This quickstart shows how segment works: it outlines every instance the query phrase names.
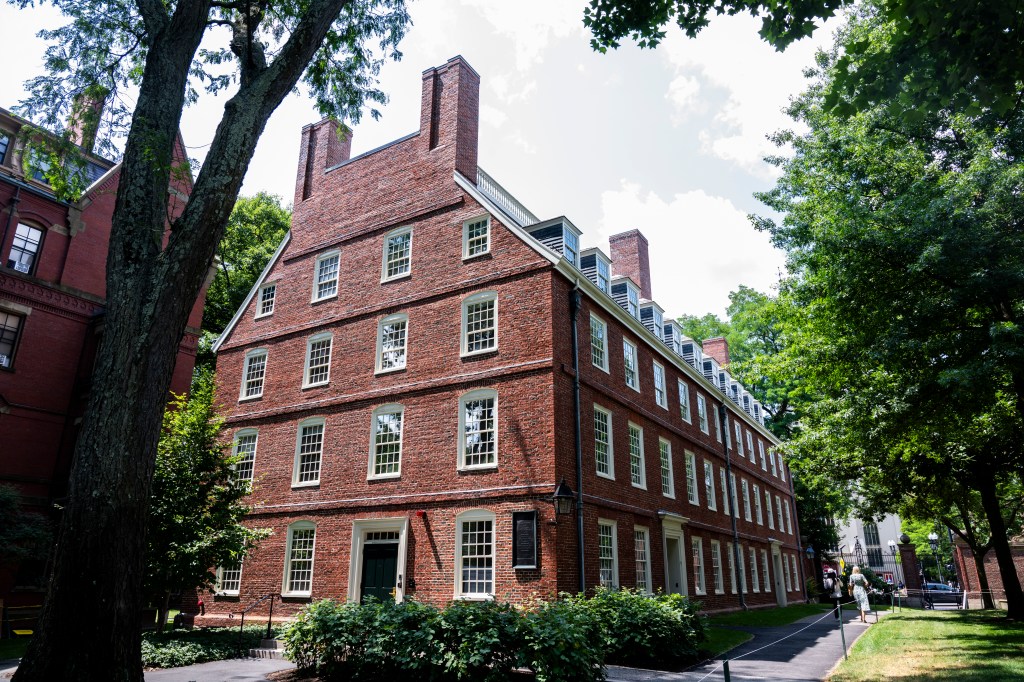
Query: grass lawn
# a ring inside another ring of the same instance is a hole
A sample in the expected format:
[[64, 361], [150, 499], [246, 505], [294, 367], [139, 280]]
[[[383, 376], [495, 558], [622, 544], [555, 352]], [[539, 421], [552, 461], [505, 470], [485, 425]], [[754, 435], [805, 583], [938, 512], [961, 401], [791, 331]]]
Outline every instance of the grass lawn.
[[709, 617], [710, 626], [734, 626], [767, 627], [786, 625], [808, 616], [821, 615], [831, 607], [827, 604], [796, 604], [785, 607], [753, 610]]
[[0, 660], [15, 659], [22, 658], [31, 638], [27, 637], [19, 637], [17, 638], [0, 639]]
[[853, 646], [849, 660], [843, 662], [829, 678], [828, 682], [863, 682], [879, 680], [897, 679], [901, 682], [942, 682], [965, 681], [1006, 682], [1024, 680], [1024, 623], [1009, 622], [1000, 611], [939, 611], [909, 610], [891, 615], [871, 627]]
[[700, 659], [715, 658], [737, 646], [753, 638], [752, 634], [738, 630], [713, 627], [709, 627], [707, 633], [709, 638], [701, 645], [699, 655]]

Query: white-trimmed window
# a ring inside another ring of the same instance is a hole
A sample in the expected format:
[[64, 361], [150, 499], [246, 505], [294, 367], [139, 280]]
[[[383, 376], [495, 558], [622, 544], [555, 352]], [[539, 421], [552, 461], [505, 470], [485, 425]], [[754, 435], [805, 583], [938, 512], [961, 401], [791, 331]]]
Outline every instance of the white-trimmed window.
[[704, 460], [704, 474], [705, 496], [708, 509], [715, 511], [717, 510], [717, 499], [714, 479], [713, 464], [708, 460]]
[[787, 555], [782, 555], [782, 560], [784, 579], [785, 588], [787, 592], [792, 591], [792, 585], [788, 559]]
[[768, 452], [770, 465], [773, 476], [778, 476], [775, 453], [774, 449], [770, 448]]
[[749, 455], [751, 463], [756, 463], [756, 455], [753, 444], [752, 433], [748, 430], [745, 431], [746, 437], [746, 441], [747, 451]]
[[320, 473], [323, 449], [325, 422], [324, 418], [311, 418], [300, 422], [298, 428], [292, 486], [298, 486], [315, 485], [319, 484]]
[[796, 555], [790, 555], [790, 560], [793, 590], [797, 592], [800, 588], [800, 576], [798, 570]]
[[755, 520], [758, 525], [763, 525], [763, 517], [760, 487], [756, 484], [754, 484], [752, 493], [754, 502]]
[[376, 408], [372, 414], [370, 460], [368, 478], [393, 478], [401, 475], [401, 461], [404, 415], [404, 407], [399, 404], [389, 404]]
[[739, 571], [739, 577], [740, 587], [744, 593], [747, 593], [746, 568], [745, 552], [741, 543], [738, 547]]
[[637, 347], [627, 340], [623, 340], [624, 367], [625, 381], [627, 386], [639, 392], [638, 355]]
[[627, 312], [632, 316], [639, 319], [639, 290], [627, 284]]
[[240, 590], [241, 568], [241, 564], [236, 564], [238, 565], [225, 567], [218, 567], [216, 573], [216, 578], [217, 594], [231, 596], [238, 595]]
[[659, 450], [661, 470], [661, 478], [663, 495], [670, 498], [675, 498], [674, 489], [671, 443], [663, 438], [659, 438]]
[[618, 587], [617, 542], [616, 521], [598, 519], [599, 584], [603, 587], [613, 588]]
[[667, 410], [668, 406], [667, 390], [664, 367], [654, 361], [653, 366], [654, 386], [655, 400], [657, 404]]
[[[698, 422], [700, 430], [705, 434], [709, 433], [708, 424], [708, 418], [706, 401], [703, 395], [697, 393], [697, 404]], [[716, 426], [716, 433], [718, 430]]]
[[245, 354], [239, 400], [243, 400], [262, 397], [263, 392], [268, 353], [266, 348], [252, 349]]
[[591, 344], [592, 356], [592, 364], [606, 372], [609, 372], [608, 339], [608, 335], [607, 324], [599, 318], [591, 314], [590, 319]]
[[467, 221], [463, 224], [463, 259], [468, 259], [479, 255], [488, 253], [490, 250], [490, 220], [489, 216], [485, 216]]
[[610, 283], [611, 277], [609, 264], [599, 256], [600, 257], [596, 257], [596, 267], [597, 287], [607, 294], [611, 294]]
[[287, 543], [285, 557], [284, 576], [282, 594], [288, 596], [310, 596], [311, 592], [314, 562], [316, 527], [314, 523], [307, 521], [298, 521], [288, 526]]
[[630, 468], [631, 482], [633, 486], [641, 488], [646, 488], [643, 434], [642, 428], [630, 422], [628, 426], [628, 430], [630, 461]]
[[765, 505], [767, 514], [768, 527], [771, 529], [775, 529], [773, 506], [772, 508], [771, 495], [767, 488], [764, 492]]
[[743, 509], [744, 519], [749, 522], [752, 521], [752, 517], [750, 499], [750, 492], [748, 482], [746, 479], [741, 479], [741, 487], [743, 502]]
[[324, 300], [336, 296], [338, 291], [340, 252], [334, 251], [316, 257], [314, 272], [314, 280], [312, 302]]
[[752, 593], [756, 593], [760, 592], [759, 578], [757, 564], [757, 550], [752, 547], [749, 549], [750, 555], [751, 588]]
[[274, 312], [277, 283], [276, 282], [263, 285], [259, 290], [258, 302], [256, 308], [256, 318], [268, 316]]
[[726, 471], [725, 467], [721, 467], [719, 470], [720, 483], [722, 492], [723, 508], [723, 513], [729, 516], [730, 512], [729, 496], [726, 478]]
[[329, 332], [312, 336], [307, 341], [303, 387], [305, 388], [327, 384], [329, 380], [331, 352], [332, 348], [332, 336]]
[[636, 574], [636, 587], [643, 590], [648, 594], [653, 592], [651, 571], [650, 552], [649, 530], [643, 527], [635, 526], [634, 531], [635, 560]]
[[481, 599], [493, 598], [494, 589], [495, 541], [494, 534], [495, 514], [484, 510], [471, 510], [458, 515], [456, 521], [457, 534], [456, 545], [456, 586], [455, 595], [460, 598]]
[[769, 566], [767, 550], [763, 549], [761, 551], [761, 560], [763, 580], [764, 592], [768, 593], [772, 592], [769, 570]]
[[737, 578], [733, 543], [729, 542], [726, 548], [728, 569], [730, 577], [730, 593], [737, 594]]
[[483, 292], [467, 297], [462, 304], [462, 346], [461, 351], [463, 356], [493, 351], [497, 348], [497, 322], [498, 316], [496, 292]]
[[759, 439], [758, 444], [760, 463], [762, 470], [767, 471], [767, 464], [765, 452], [764, 441]]
[[[712, 420], [714, 422], [716, 439], [718, 443], [722, 443], [722, 432], [721, 421], [720, 416], [716, 410]], [[705, 433], [707, 432], [705, 429]]]
[[460, 397], [459, 412], [459, 469], [466, 469], [494, 467], [497, 463], [497, 391], [490, 389], [479, 389], [467, 393]]
[[677, 383], [678, 387], [680, 414], [684, 422], [691, 423], [691, 412], [688, 385], [681, 379]]
[[713, 586], [715, 594], [724, 594], [724, 579], [722, 566], [721, 547], [720, 541], [716, 540], [710, 540], [711, 550], [711, 555], [713, 578], [714, 583]]
[[614, 479], [614, 463], [612, 429], [612, 413], [594, 404], [594, 432], [596, 472], [598, 476]]
[[706, 586], [704, 572], [703, 545], [701, 537], [691, 536], [692, 559], [695, 585], [695, 595], [702, 595], [706, 594]]
[[738, 494], [738, 488], [735, 473], [730, 473], [731, 500], [732, 508], [735, 509], [738, 517], [740, 508], [737, 498]]
[[780, 453], [778, 456], [779, 474], [781, 481], [786, 482], [786, 466]]
[[401, 227], [387, 234], [384, 243], [381, 281], [383, 282], [408, 276], [411, 271], [411, 249], [412, 227]]
[[7, 266], [21, 273], [31, 274], [35, 267], [43, 234], [42, 230], [19, 222], [17, 226], [8, 257]]
[[405, 369], [407, 361], [408, 323], [408, 316], [404, 314], [395, 314], [386, 317], [381, 320], [378, 327], [377, 342], [377, 372], [382, 373]]
[[784, 506], [785, 517], [787, 529], [787, 533], [791, 535], [794, 534], [790, 511], [790, 502], [791, 501], [787, 500]]
[[738, 420], [734, 422], [734, 432], [735, 436], [734, 441], [737, 455], [740, 457], [744, 457], [741, 426]]
[[780, 532], [785, 532], [785, 527], [783, 511], [781, 498], [777, 494], [775, 497], [777, 513], [778, 523]]
[[25, 319], [23, 316], [0, 310], [0, 368], [9, 369], [13, 368], [14, 357], [22, 327]]
[[254, 463], [257, 447], [258, 433], [255, 428], [241, 430], [236, 434], [233, 455], [238, 459], [234, 465], [234, 476], [237, 481], [252, 481], [254, 474]]
[[571, 230], [567, 228], [563, 230], [563, 257], [572, 265], [578, 269], [580, 265], [579, 258], [579, 237]]
[[685, 451], [686, 478], [687, 484], [687, 496], [690, 503], [695, 505], [699, 505], [698, 487], [696, 465], [695, 454], [689, 451]]

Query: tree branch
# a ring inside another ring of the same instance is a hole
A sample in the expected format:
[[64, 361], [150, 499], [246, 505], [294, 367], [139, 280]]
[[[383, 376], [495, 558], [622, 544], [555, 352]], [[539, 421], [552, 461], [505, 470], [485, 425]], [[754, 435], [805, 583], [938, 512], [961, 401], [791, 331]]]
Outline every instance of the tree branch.
[[165, 6], [160, 0], [137, 0], [137, 6], [146, 28], [147, 33], [152, 36], [162, 32], [167, 25], [169, 20]]

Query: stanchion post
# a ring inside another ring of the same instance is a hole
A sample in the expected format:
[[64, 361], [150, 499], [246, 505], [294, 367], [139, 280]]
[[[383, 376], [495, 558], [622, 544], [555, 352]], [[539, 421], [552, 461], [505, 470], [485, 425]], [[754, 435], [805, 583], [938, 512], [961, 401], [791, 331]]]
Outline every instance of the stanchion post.
[[847, 649], [845, 637], [845, 633], [842, 615], [840, 609], [839, 616], [840, 630], [841, 634], [841, 638], [843, 649], [844, 659], [848, 659]]
[[729, 664], [726, 659], [723, 663], [724, 678], [725, 682], [730, 682], [731, 678], [729, 668]]

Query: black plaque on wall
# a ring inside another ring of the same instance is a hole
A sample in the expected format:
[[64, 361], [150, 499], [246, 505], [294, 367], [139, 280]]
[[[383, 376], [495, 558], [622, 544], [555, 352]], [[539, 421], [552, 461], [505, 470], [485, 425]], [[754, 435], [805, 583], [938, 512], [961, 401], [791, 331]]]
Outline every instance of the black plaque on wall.
[[513, 526], [513, 569], [537, 569], [538, 544], [537, 539], [537, 511], [512, 512]]

